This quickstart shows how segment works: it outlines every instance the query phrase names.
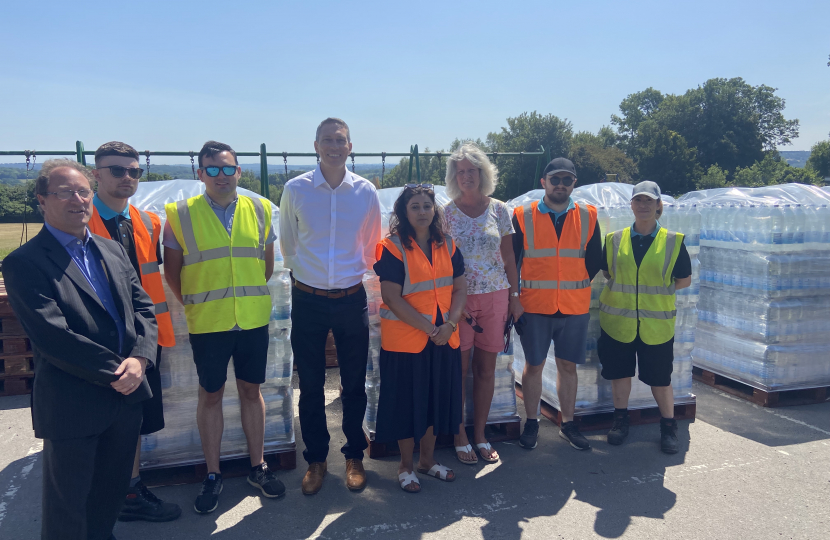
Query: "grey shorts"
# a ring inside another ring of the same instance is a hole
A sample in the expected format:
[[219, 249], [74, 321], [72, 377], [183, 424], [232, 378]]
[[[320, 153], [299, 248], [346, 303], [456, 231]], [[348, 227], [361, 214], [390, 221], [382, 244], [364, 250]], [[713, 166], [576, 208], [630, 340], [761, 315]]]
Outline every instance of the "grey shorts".
[[575, 315], [559, 318], [525, 312], [524, 317], [526, 322], [520, 339], [526, 361], [533, 366], [541, 365], [546, 358], [553, 340], [554, 356], [577, 364], [584, 364], [586, 360], [586, 343], [590, 314]]

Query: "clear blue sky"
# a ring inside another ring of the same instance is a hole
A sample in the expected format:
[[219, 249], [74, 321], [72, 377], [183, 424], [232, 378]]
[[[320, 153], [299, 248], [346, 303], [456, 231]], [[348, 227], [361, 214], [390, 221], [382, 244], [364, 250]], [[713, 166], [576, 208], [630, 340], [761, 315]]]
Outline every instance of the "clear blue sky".
[[829, 1], [573, 2], [283, 2], [146, 0], [141, 2], [6, 2], [3, 8], [0, 65], [0, 149], [71, 149], [78, 138], [91, 150], [109, 140], [123, 140], [142, 150], [198, 150], [207, 138], [225, 141], [240, 151], [257, 151], [263, 141], [270, 151], [313, 151], [314, 129], [324, 116], [340, 116], [350, 124], [355, 151], [407, 152], [411, 143], [434, 149], [448, 148], [453, 138], [482, 138], [505, 125], [505, 119], [529, 110], [570, 119], [575, 129], [595, 131], [607, 123], [625, 96], [651, 86], [665, 93], [681, 93], [714, 77], [743, 77], [749, 84], [774, 86], [787, 103], [785, 116], [801, 120], [800, 138], [784, 150], [806, 150], [830, 133]]

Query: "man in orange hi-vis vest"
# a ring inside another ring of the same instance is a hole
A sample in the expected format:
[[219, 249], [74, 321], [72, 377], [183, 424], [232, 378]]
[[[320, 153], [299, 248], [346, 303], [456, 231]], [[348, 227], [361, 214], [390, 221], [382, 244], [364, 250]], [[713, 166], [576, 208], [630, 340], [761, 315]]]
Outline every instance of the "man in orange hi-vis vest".
[[597, 211], [594, 206], [574, 202], [571, 195], [576, 184], [576, 171], [571, 160], [561, 157], [552, 160], [546, 167], [540, 180], [544, 193], [542, 199], [514, 209], [513, 223], [515, 232], [513, 239], [514, 254], [520, 271], [520, 295], [511, 299], [511, 313], [524, 312], [516, 324], [526, 361], [522, 377], [522, 385], [527, 421], [518, 444], [527, 449], [536, 448], [538, 432], [537, 412], [542, 394], [542, 373], [552, 341], [557, 372], [556, 384], [561, 420], [559, 435], [580, 451], [590, 448], [590, 444], [580, 433], [573, 419], [578, 383], [576, 365], [585, 363], [587, 333], [590, 317], [591, 281], [600, 269], [602, 257], [601, 235], [597, 223]]
[[[114, 240], [123, 246], [145, 290], [153, 301], [158, 327], [158, 347], [155, 368], [147, 371], [146, 376], [153, 395], [151, 399], [143, 401], [143, 421], [140, 434], [156, 433], [164, 427], [160, 366], [162, 359], [162, 347], [171, 347], [175, 345], [173, 328], [160, 273], [162, 259], [159, 245], [161, 233], [160, 221], [157, 215], [139, 210], [128, 203], [128, 199], [135, 193], [143, 171], [139, 166], [139, 155], [133, 147], [121, 142], [108, 142], [99, 147], [95, 154], [96, 167], [93, 172], [97, 182], [97, 189], [93, 201], [93, 213], [87, 226], [92, 233]], [[140, 481], [139, 468], [141, 438], [136, 451], [129, 491], [119, 519], [123, 521], [135, 520], [168, 521], [176, 519], [182, 511], [178, 505], [160, 500]]]

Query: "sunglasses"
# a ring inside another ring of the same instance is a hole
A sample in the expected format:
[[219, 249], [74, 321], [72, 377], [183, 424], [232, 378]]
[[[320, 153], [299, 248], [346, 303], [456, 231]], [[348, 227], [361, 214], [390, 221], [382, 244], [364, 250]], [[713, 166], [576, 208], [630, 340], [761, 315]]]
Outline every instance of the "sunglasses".
[[432, 191], [434, 187], [433, 184], [421, 184], [407, 183], [406, 185], [405, 183], [405, 188], [412, 189], [423, 188]]
[[563, 185], [567, 187], [572, 185], [575, 179], [571, 177], [563, 177], [565, 178], [554, 176], [546, 177], [547, 182], [553, 186], [557, 186], [561, 183]]
[[470, 325], [474, 332], [479, 333], [483, 333], [483, 328], [479, 325], [477, 323], [473, 317], [471, 316], [470, 316], [465, 319], [468, 325]]
[[221, 167], [213, 166], [209, 166], [203, 168], [203, 169], [209, 177], [218, 177], [220, 169], [224, 175], [229, 177], [235, 175], [237, 171], [237, 166], [225, 166]]
[[129, 168], [121, 166], [105, 166], [101, 167], [96, 167], [96, 169], [109, 169], [111, 175], [115, 178], [121, 178], [125, 176], [125, 174], [129, 174], [130, 177], [134, 179], [140, 179], [143, 174], [144, 169], [140, 168]]

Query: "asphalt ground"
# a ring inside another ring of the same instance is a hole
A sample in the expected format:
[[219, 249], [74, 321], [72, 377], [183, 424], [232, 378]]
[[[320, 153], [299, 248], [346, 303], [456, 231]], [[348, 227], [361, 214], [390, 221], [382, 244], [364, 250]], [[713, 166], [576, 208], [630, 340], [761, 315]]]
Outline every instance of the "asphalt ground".
[[[422, 493], [404, 493], [396, 482], [398, 459], [365, 460], [369, 485], [362, 493], [351, 493], [344, 485], [345, 460], [338, 450], [343, 443], [337, 369], [329, 369], [327, 384], [327, 410], [332, 439], [328, 473], [322, 490], [313, 497], [301, 494], [301, 480], [306, 468], [301, 456], [303, 446], [297, 418], [298, 469], [277, 473], [287, 486], [287, 496], [276, 501], [263, 498], [241, 478], [227, 479], [217, 512], [197, 516], [192, 507], [200, 485], [185, 485], [154, 489], [159, 497], [182, 505], [183, 515], [174, 523], [118, 523], [114, 531], [118, 539], [295, 539], [314, 538], [338, 540], [365, 538], [390, 539], [440, 538], [465, 539], [563, 538], [710, 539], [826, 539], [830, 533], [830, 401], [812, 406], [764, 409], [696, 382], [697, 420], [680, 422], [681, 453], [671, 456], [660, 453], [658, 425], [634, 426], [626, 443], [620, 447], [608, 446], [603, 432], [586, 433], [593, 449], [583, 452], [572, 449], [559, 435], [555, 424], [541, 420], [538, 447], [530, 452], [513, 443], [495, 443], [503, 462], [491, 465], [466, 466], [459, 463], [449, 449], [436, 451], [438, 459], [455, 470], [458, 479], [451, 484], [421, 475]], [[4, 540], [38, 538], [40, 528], [42, 468], [41, 442], [32, 436], [28, 396], [0, 397], [0, 537]]]

